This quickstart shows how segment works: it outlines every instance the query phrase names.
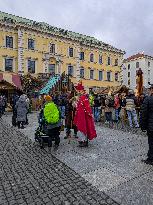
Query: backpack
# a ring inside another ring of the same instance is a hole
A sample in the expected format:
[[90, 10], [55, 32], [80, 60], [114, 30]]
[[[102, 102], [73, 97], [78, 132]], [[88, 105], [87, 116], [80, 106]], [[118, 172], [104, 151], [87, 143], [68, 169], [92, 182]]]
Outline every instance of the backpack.
[[89, 101], [91, 107], [92, 106], [94, 105], [94, 98], [91, 94], [89, 97]]
[[113, 99], [109, 99], [109, 102], [108, 107], [114, 107], [114, 100]]
[[60, 116], [59, 111], [57, 107], [54, 102], [49, 102], [51, 103], [46, 104], [44, 108], [44, 117], [45, 121], [49, 124], [56, 124], [59, 120]]

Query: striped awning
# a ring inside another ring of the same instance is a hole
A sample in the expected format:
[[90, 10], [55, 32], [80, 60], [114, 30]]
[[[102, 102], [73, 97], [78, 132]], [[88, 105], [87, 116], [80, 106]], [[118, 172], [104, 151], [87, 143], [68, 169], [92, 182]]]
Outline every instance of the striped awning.
[[45, 87], [40, 90], [39, 94], [48, 94], [50, 91], [57, 83], [61, 78], [61, 77], [57, 75], [52, 77], [51, 77], [45, 86]]
[[12, 73], [11, 73], [4, 72], [0, 73], [0, 82], [4, 81], [7, 82], [18, 89], [22, 90], [20, 89], [22, 89], [20, 77], [18, 74]]

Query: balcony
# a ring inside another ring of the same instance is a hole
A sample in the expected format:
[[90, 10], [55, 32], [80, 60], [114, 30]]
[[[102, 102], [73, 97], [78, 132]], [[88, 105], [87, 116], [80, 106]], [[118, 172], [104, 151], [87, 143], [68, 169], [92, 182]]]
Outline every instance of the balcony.
[[55, 58], [57, 62], [61, 62], [62, 63], [61, 59], [59, 58], [63, 57], [59, 54], [55, 53], [44, 53], [43, 56], [43, 58], [42, 58], [45, 62], [47, 60], [48, 62], [51, 58]]

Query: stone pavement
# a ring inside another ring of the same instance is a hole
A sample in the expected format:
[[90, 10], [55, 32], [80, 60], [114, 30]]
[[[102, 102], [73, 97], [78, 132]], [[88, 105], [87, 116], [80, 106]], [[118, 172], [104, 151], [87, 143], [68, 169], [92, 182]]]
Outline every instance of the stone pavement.
[[[71, 140], [70, 145], [68, 141], [63, 139], [64, 133], [61, 134], [61, 143], [59, 148], [57, 152], [52, 151], [52, 154], [82, 176], [84, 178], [93, 185], [99, 190], [104, 192], [116, 201], [121, 204], [128, 205], [153, 205], [153, 167], [142, 163], [140, 159], [145, 159], [148, 148], [147, 137], [139, 134], [133, 134], [132, 130], [128, 132], [124, 132], [120, 130], [116, 130], [107, 128], [101, 125], [96, 127], [98, 136], [97, 139], [91, 142], [90, 143], [88, 148], [79, 148], [75, 139]], [[34, 132], [35, 128], [38, 126], [37, 121], [37, 116], [38, 115], [34, 114], [29, 115], [30, 125], [23, 131], [29, 138], [33, 140]], [[10, 122], [10, 116], [4, 116], [4, 119]]]
[[22, 133], [15, 128], [8, 126], [6, 122], [0, 119], [0, 205], [101, 205], [113, 205], [118, 204], [105, 194], [99, 191], [74, 171], [51, 154], [51, 150], [41, 150], [39, 146], [35, 146], [31, 140]]

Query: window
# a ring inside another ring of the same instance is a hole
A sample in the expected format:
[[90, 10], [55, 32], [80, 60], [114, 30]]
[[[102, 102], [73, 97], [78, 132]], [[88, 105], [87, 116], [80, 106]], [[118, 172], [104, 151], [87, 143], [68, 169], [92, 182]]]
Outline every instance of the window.
[[84, 60], [84, 52], [80, 52], [80, 60]]
[[55, 44], [50, 44], [50, 53], [55, 53]]
[[115, 66], [118, 66], [118, 59], [115, 59]]
[[94, 54], [92, 54], [94, 53], [90, 54], [90, 62], [94, 62]]
[[99, 81], [102, 81], [103, 79], [103, 71], [99, 71]]
[[69, 56], [72, 57], [73, 57], [73, 48], [69, 48]]
[[5, 71], [13, 71], [13, 59], [9, 58], [6, 58], [5, 61]]
[[94, 79], [94, 70], [90, 70], [90, 79]]
[[118, 73], [115, 73], [115, 81], [118, 81]]
[[111, 60], [109, 56], [108, 59], [108, 65], [111, 65]]
[[136, 62], [136, 68], [139, 68], [139, 62]]
[[128, 72], [128, 77], [130, 77], [130, 72]]
[[54, 74], [55, 74], [55, 64], [49, 64], [48, 69], [49, 73]]
[[84, 78], [84, 68], [80, 68], [80, 78]]
[[111, 81], [111, 72], [107, 72], [107, 81]]
[[128, 64], [128, 70], [130, 70], [130, 64]]
[[34, 42], [36, 42], [32, 39], [28, 39], [28, 49], [33, 50], [34, 50]]
[[35, 73], [35, 61], [33, 60], [28, 60], [28, 72], [31, 73]]
[[13, 48], [13, 37], [7, 36], [6, 37], [6, 47], [9, 48]]
[[130, 85], [130, 78], [128, 81], [128, 85]]
[[69, 65], [68, 68], [68, 75], [74, 76], [73, 75], [73, 66]]
[[148, 60], [148, 67], [150, 67], [150, 62]]
[[102, 64], [102, 55], [99, 55], [99, 64]]

